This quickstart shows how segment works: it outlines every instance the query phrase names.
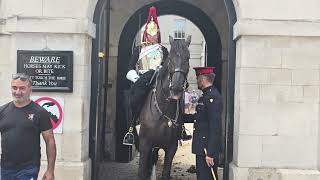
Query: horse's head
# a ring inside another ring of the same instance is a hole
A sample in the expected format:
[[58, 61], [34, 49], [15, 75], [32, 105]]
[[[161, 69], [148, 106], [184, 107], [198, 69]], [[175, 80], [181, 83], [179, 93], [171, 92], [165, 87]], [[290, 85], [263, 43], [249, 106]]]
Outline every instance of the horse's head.
[[189, 62], [190, 54], [188, 48], [191, 42], [191, 36], [187, 36], [187, 40], [175, 40], [170, 36], [169, 35], [169, 39], [171, 46], [170, 52], [168, 57], [169, 82], [169, 88], [170, 94], [169, 98], [177, 100], [181, 98], [187, 81], [187, 77], [189, 69]]

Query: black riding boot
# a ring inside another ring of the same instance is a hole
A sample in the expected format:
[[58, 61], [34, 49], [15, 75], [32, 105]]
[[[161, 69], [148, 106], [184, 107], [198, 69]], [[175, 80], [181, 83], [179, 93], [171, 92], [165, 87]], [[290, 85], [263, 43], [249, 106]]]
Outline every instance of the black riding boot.
[[181, 138], [184, 142], [185, 141], [192, 139], [192, 135], [191, 134], [187, 134], [187, 133], [186, 129], [184, 125], [182, 125], [182, 129]]
[[135, 127], [137, 123], [138, 117], [146, 96], [150, 89], [150, 84], [154, 78], [155, 74], [155, 70], [149, 70], [149, 71], [140, 76], [140, 77], [132, 87], [130, 91], [130, 105], [132, 113], [132, 121], [129, 130], [124, 137], [123, 142], [124, 145], [134, 145], [134, 134], [133, 132]]

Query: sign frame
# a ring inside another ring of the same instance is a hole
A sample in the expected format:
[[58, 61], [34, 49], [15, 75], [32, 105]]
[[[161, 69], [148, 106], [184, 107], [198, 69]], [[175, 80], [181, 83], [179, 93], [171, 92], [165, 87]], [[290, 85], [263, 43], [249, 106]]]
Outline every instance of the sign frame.
[[[44, 96], [31, 96], [31, 99], [40, 106], [41, 106], [52, 115], [53, 112], [54, 114], [54, 115], [58, 115], [57, 118], [57, 122], [55, 122], [50, 116], [50, 121], [52, 126], [53, 132], [56, 134], [63, 134], [64, 118], [65, 111], [64, 113], [65, 102], [64, 98], [60, 97]], [[43, 104], [39, 102], [44, 102], [42, 101], [50, 102], [54, 104], [48, 104], [48, 106], [47, 107], [43, 107]], [[56, 106], [56, 108], [52, 109], [50, 109], [50, 106]], [[57, 113], [58, 111], [58, 114], [55, 114]], [[56, 113], [54, 113], [55, 111]]]
[[[60, 67], [65, 67], [63, 70], [59, 69], [56, 71], [63, 71], [65, 76], [62, 77], [65, 79], [58, 80], [59, 73], [54, 73], [54, 68], [50, 71], [53, 75], [49, 74], [50, 78], [54, 78], [54, 80], [46, 79], [38, 80], [42, 83], [47, 85], [41, 87], [41, 84], [36, 86], [33, 84], [32, 88], [34, 92], [73, 92], [73, 51], [58, 51], [26, 50], [17, 50], [17, 73], [25, 73], [32, 77], [33, 82], [35, 77], [43, 77], [43, 74], [35, 72], [31, 73], [32, 70], [37, 68], [29, 69], [25, 68], [26, 63], [31, 56], [56, 57], [63, 57], [59, 62], [59, 64], [63, 58], [63, 65]], [[36, 63], [28, 63], [37, 66], [39, 70], [44, 70], [43, 66], [44, 64], [52, 67], [55, 64], [48, 62], [50, 63], [40, 63], [34, 62]], [[50, 85], [54, 83], [58, 85]]]

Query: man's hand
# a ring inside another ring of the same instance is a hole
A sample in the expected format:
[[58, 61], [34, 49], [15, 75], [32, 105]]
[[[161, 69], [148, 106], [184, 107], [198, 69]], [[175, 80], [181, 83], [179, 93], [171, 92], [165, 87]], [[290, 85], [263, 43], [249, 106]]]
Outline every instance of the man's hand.
[[43, 180], [54, 180], [54, 175], [53, 171], [51, 171], [47, 170], [44, 175], [42, 179]]
[[212, 167], [214, 164], [214, 158], [212, 158], [208, 156], [205, 157], [207, 165], [210, 167]]
[[54, 180], [54, 171], [56, 156], [56, 148], [55, 141], [52, 128], [51, 130], [50, 128], [49, 130], [41, 132], [44, 140], [46, 144], [46, 150], [48, 163], [47, 168], [47, 170], [44, 175], [42, 179], [43, 180]]
[[127, 73], [126, 78], [134, 83], [139, 79], [139, 76], [135, 70], [131, 70]]

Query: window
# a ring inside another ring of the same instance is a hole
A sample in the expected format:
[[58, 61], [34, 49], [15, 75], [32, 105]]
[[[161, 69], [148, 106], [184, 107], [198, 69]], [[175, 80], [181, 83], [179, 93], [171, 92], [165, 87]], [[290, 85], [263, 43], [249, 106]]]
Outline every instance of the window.
[[186, 23], [186, 19], [176, 19], [175, 22], [174, 38], [175, 39], [185, 39], [185, 33]]

